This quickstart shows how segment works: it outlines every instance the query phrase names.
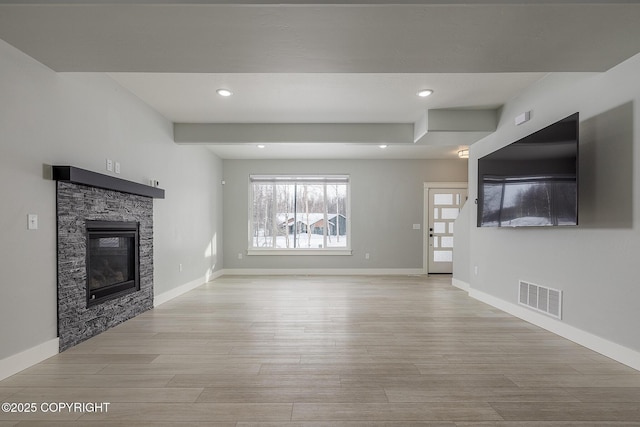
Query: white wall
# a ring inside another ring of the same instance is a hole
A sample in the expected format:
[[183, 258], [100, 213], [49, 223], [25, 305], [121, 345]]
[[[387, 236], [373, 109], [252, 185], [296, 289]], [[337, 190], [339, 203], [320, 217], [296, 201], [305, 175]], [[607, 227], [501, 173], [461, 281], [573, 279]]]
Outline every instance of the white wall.
[[[423, 182], [449, 181], [467, 182], [466, 160], [451, 160], [318, 160], [295, 161], [291, 160], [224, 160], [224, 228], [226, 232], [224, 241], [225, 271], [236, 269], [341, 269], [395, 269], [409, 271], [423, 268], [423, 249], [422, 230], [414, 230], [411, 224], [423, 224]], [[351, 178], [352, 256], [244, 256], [242, 260], [238, 260], [238, 253], [246, 254], [248, 243], [248, 195], [250, 174], [349, 174]], [[364, 254], [370, 252], [370, 259], [366, 260]]]
[[475, 201], [475, 196], [469, 198], [462, 208], [454, 223], [454, 232], [453, 269], [454, 285], [462, 287], [466, 289], [470, 281], [470, 220], [472, 211], [476, 209]]
[[[551, 327], [572, 331], [574, 335], [586, 334], [600, 343], [609, 343], [640, 352], [640, 326], [638, 263], [640, 251], [640, 200], [637, 190], [640, 186], [640, 111], [637, 106], [640, 99], [640, 54], [603, 74], [558, 74], [549, 76], [504, 106], [497, 132], [472, 146], [469, 165], [470, 199], [477, 197], [477, 159], [538, 129], [578, 111], [580, 115], [580, 225], [575, 228], [551, 229], [498, 229], [476, 228], [476, 210], [473, 209], [470, 225], [470, 267], [478, 266], [478, 275], [471, 273], [469, 280], [472, 289], [501, 303], [517, 304], [518, 280], [522, 279], [564, 291], [563, 320]], [[518, 127], [514, 126], [514, 117], [525, 111], [532, 111], [532, 121]], [[640, 357], [631, 355], [630, 365], [640, 366]]]
[[[166, 191], [166, 200], [154, 200], [154, 253], [155, 293], [164, 293], [190, 282], [203, 281], [206, 274], [221, 267], [222, 194], [219, 185], [222, 175], [222, 161], [205, 148], [178, 146], [173, 141], [171, 124], [104, 74], [57, 74], [0, 40], [0, 207], [0, 236], [0, 360], [55, 339], [57, 335], [56, 300], [56, 245], [55, 182], [43, 178], [43, 164], [71, 165], [107, 174], [104, 160], [108, 157], [121, 163], [121, 178], [143, 183], [154, 177]], [[39, 230], [27, 230], [27, 213], [39, 214]]]

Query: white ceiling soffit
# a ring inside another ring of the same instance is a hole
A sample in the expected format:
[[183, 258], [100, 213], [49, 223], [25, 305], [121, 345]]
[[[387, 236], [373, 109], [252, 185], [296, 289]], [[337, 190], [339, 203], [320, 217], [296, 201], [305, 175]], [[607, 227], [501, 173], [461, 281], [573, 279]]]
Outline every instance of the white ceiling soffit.
[[318, 143], [387, 144], [406, 144], [413, 143], [414, 130], [412, 124], [380, 123], [317, 124], [291, 123], [262, 123], [235, 124], [213, 123], [189, 124], [175, 123], [174, 128], [174, 140], [179, 143], [233, 144], [242, 143], [295, 143], [299, 142]]
[[640, 5], [626, 2], [600, 3], [570, 1], [525, 3], [512, 1], [422, 2], [363, 2], [316, 4], [300, 1], [287, 4], [268, 2], [188, 2], [172, 1], [144, 2], [71, 1], [61, 2], [0, 2], [0, 38], [56, 71], [168, 72], [191, 73], [308, 73], [448, 73], [605, 71], [640, 51]]
[[[413, 124], [409, 123], [174, 123], [174, 140], [178, 143], [233, 144], [244, 143], [295, 143], [299, 142], [318, 143], [375, 144], [411, 144], [415, 143], [440, 144], [442, 140], [427, 137], [430, 133], [441, 132], [471, 133], [483, 137], [497, 129], [497, 110], [430, 110], [425, 113], [425, 120], [421, 120]], [[415, 130], [419, 125], [421, 132]]]

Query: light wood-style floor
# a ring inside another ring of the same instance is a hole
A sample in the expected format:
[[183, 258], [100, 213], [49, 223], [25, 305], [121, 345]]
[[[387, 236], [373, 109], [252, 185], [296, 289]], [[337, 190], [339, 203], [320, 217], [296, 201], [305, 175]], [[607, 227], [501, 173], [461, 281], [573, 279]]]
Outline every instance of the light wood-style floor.
[[640, 426], [640, 373], [602, 356], [474, 300], [450, 285], [450, 277], [222, 277], [6, 380], [0, 382], [0, 402], [91, 402], [110, 402], [107, 413], [49, 413], [13, 414], [0, 412], [0, 426], [217, 426], [310, 427], [331, 426], [366, 427], [435, 426]]

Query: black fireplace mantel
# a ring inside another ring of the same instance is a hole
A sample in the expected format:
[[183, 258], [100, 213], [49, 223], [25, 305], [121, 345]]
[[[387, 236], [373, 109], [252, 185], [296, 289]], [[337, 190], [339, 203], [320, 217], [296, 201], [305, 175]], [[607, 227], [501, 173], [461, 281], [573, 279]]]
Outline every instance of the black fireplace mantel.
[[108, 190], [112, 190], [146, 197], [164, 199], [166, 192], [162, 189], [94, 172], [71, 166], [52, 166], [52, 179], [54, 180], [89, 186]]

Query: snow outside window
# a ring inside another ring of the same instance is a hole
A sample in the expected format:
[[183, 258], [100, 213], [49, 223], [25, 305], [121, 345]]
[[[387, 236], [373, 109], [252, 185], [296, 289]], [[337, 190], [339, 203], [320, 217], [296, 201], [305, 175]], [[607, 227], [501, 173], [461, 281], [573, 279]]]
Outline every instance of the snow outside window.
[[255, 254], [261, 251], [295, 252], [302, 253], [316, 253], [350, 250], [349, 175], [327, 175], [315, 176], [250, 175], [250, 209], [249, 246], [250, 254]]

